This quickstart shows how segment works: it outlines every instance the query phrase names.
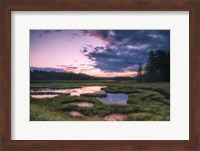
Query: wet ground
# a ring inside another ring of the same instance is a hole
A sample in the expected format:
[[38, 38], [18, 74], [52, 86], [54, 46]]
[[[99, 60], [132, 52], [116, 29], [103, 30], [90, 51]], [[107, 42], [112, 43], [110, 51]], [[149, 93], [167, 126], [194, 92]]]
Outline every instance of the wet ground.
[[89, 94], [87, 93], [96, 94], [94, 93], [101, 94], [107, 94], [107, 96], [105, 97], [100, 97], [102, 98], [97, 97], [95, 98], [101, 101], [102, 103], [107, 104], [127, 104], [128, 96], [127, 94], [121, 93], [107, 93], [101, 89], [107, 87], [105, 86], [83, 86], [85, 87], [70, 89], [33, 89], [32, 88], [31, 93], [43, 93], [43, 94], [31, 95], [34, 98], [52, 98], [58, 96], [58, 94], [45, 94], [46, 93], [63, 93], [70, 94], [70, 96], [80, 96], [82, 94]]

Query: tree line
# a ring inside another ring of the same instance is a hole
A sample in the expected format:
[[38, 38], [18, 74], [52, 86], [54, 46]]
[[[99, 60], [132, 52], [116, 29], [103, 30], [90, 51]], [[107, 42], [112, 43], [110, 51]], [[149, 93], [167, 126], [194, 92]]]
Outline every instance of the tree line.
[[80, 73], [76, 74], [78, 73], [68, 72], [62, 72], [48, 71], [36, 70], [32, 70], [34, 71], [30, 71], [30, 80], [95, 80], [96, 78], [97, 77], [90, 76], [86, 74]]
[[141, 63], [139, 63], [139, 65], [137, 73], [137, 81], [140, 82], [169, 82], [170, 80], [170, 52], [168, 51], [156, 50], [158, 51], [150, 51], [148, 56], [148, 60], [146, 65], [143, 70], [143, 68]]
[[125, 77], [121, 76], [119, 77], [115, 77], [112, 79], [118, 81], [125, 80], [134, 80], [134, 78], [132, 77]]
[[30, 80], [132, 80], [136, 79], [139, 82], [169, 82], [170, 80], [170, 52], [168, 51], [156, 50], [158, 51], [150, 51], [148, 55], [148, 59], [146, 64], [144, 68], [140, 62], [138, 66], [137, 77], [116, 77], [112, 78], [98, 77], [91, 76], [83, 73], [63, 72], [47, 71], [38, 70], [34, 70], [30, 71]]

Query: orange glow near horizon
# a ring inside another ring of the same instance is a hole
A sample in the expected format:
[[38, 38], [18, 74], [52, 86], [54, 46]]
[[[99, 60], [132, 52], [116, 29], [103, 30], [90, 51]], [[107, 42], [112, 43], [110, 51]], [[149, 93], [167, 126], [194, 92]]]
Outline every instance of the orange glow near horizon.
[[[100, 69], [94, 67], [95, 65], [95, 61], [93, 61], [89, 60], [86, 56], [81, 53], [80, 51], [84, 45], [92, 45], [96, 47], [99, 46], [105, 47], [110, 43], [101, 37], [95, 37], [100, 35], [98, 35], [92, 34], [92, 36], [88, 36], [80, 37], [82, 36], [73, 37], [73, 33], [64, 34], [58, 33], [50, 33], [52, 34], [45, 35], [39, 38], [33, 39], [33, 43], [37, 43], [37, 45], [33, 45], [31, 48], [30, 53], [31, 59], [30, 57], [30, 62], [31, 66], [36, 67], [44, 68], [46, 67], [63, 69], [66, 72], [84, 73], [92, 76], [99, 77], [119, 77], [123, 76], [132, 77], [136, 75], [136, 72], [125, 71], [123, 72], [109, 72], [103, 71]], [[78, 34], [77, 32], [74, 33]]]
[[69, 67], [67, 70], [64, 69], [65, 72], [67, 72], [82, 73], [87, 74], [91, 76], [100, 77], [110, 77], [108, 78], [117, 77], [133, 77], [137, 75], [137, 72], [123, 71], [125, 72], [111, 72], [101, 71], [103, 70], [92, 68], [94, 69], [87, 68], [89, 69], [85, 68], [84, 71], [81, 71], [81, 69], [77, 67], [76, 69], [71, 68]]
[[30, 64], [31, 68], [40, 68], [41, 70], [48, 71], [69, 72], [82, 73], [97, 77], [133, 77], [137, 75], [137, 70], [140, 62], [144, 68], [145, 63], [146, 64], [149, 52], [160, 49], [163, 50], [170, 50], [170, 30], [30, 30]]

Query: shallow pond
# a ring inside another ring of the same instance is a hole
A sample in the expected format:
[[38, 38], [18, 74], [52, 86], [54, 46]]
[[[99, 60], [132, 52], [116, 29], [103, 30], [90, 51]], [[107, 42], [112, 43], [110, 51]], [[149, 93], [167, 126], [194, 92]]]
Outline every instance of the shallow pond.
[[41, 95], [39, 94], [35, 95], [31, 95], [31, 97], [36, 98], [41, 98], [39, 99], [46, 98], [53, 98], [59, 95], [55, 94], [43, 94]]
[[102, 103], [107, 104], [127, 104], [128, 96], [127, 94], [121, 93], [104, 93], [107, 94], [107, 97], [99, 98], [96, 99], [100, 100]]
[[80, 96], [81, 94], [92, 93], [101, 93], [102, 89], [101, 91], [101, 88], [105, 88], [107, 86], [84, 86], [80, 88], [66, 89], [51, 89], [47, 88], [39, 89], [31, 89], [31, 93], [38, 93], [36, 92], [41, 93], [63, 93], [70, 94], [70, 96]]
[[[107, 104], [127, 104], [128, 96], [127, 94], [121, 93], [107, 93], [103, 90], [100, 89], [107, 87], [105, 86], [84, 86], [80, 88], [68, 89], [47, 89], [49, 88], [41, 89], [31, 89], [31, 93], [38, 93], [36, 92], [43, 93], [63, 93], [70, 94], [70, 96], [80, 96], [82, 94], [92, 93], [103, 94], [107, 94], [107, 97], [99, 98], [97, 97], [96, 99], [100, 100], [102, 103]], [[59, 95], [47, 94], [39, 94], [35, 95], [30, 95], [34, 98], [46, 98], [55, 97]]]

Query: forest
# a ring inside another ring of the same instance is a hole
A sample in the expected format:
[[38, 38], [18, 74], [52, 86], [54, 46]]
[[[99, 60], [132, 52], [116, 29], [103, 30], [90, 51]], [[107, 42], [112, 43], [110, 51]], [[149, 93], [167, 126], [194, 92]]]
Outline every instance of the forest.
[[64, 72], [46, 71], [38, 70], [34, 70], [30, 72], [30, 79], [33, 80], [105, 80], [109, 79], [116, 80], [135, 80], [138, 82], [169, 82], [170, 80], [170, 52], [168, 51], [157, 50], [155, 51], [150, 51], [148, 55], [148, 59], [146, 64], [144, 67], [140, 62], [138, 66], [137, 76], [135, 77], [116, 77], [112, 78], [100, 77], [99, 78], [82, 73]]
[[49, 71], [35, 70], [30, 72], [30, 79], [33, 80], [96, 80], [97, 78], [88, 75], [83, 73], [80, 73], [76, 74], [78, 73], [68, 72], [61, 72]]
[[139, 64], [137, 77], [137, 81], [142, 82], [169, 82], [170, 80], [170, 52], [168, 51], [156, 50], [158, 51], [150, 51], [150, 52], [148, 56], [148, 60], [143, 70], [141, 63]]
[[150, 51], [147, 57], [147, 62], [144, 66], [142, 63], [138, 63], [137, 74], [135, 77], [115, 77], [111, 78], [105, 77], [94, 77], [82, 73], [46, 71], [36, 70], [31, 71], [31, 82], [30, 86], [31, 90], [30, 121], [35, 121], [169, 121], [170, 119], [170, 52], [158, 50], [156, 51]]

